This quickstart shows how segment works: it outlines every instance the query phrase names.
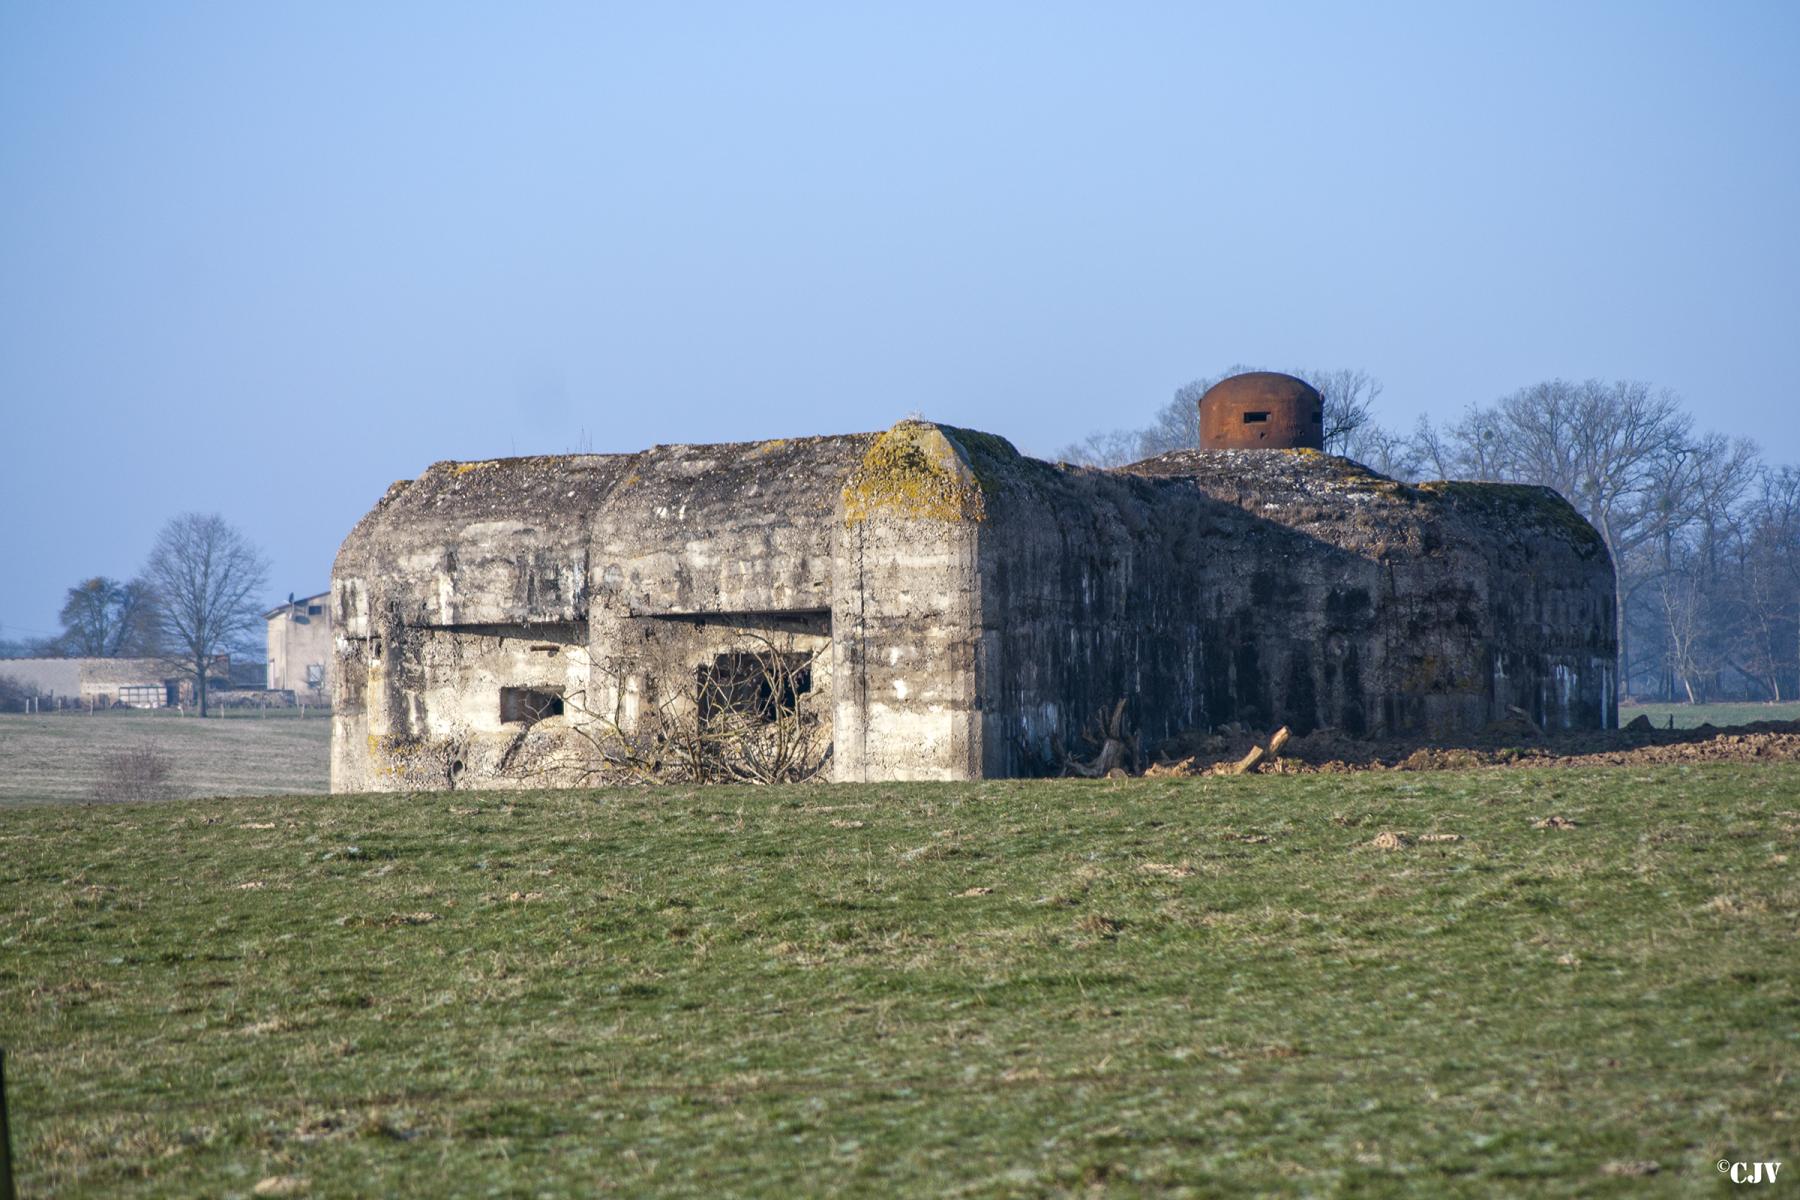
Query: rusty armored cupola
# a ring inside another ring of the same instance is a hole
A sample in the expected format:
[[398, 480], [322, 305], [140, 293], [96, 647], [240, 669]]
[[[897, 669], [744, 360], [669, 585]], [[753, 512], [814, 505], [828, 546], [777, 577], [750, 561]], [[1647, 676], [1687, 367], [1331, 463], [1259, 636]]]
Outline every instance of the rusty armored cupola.
[[1200, 449], [1207, 450], [1242, 449], [1324, 449], [1323, 402], [1320, 392], [1301, 379], [1277, 372], [1250, 372], [1232, 376], [1211, 387], [1199, 400]]

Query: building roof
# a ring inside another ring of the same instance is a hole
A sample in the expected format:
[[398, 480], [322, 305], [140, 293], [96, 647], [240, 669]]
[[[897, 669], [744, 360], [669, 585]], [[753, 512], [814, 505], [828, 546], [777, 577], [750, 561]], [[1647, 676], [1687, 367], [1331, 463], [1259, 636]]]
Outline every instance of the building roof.
[[[334, 578], [380, 579], [410, 621], [444, 626], [586, 620], [590, 585], [617, 594], [633, 613], [770, 609], [828, 605], [831, 532], [845, 482], [877, 435], [854, 434], [729, 444], [658, 446], [635, 454], [543, 456], [434, 464], [416, 480], [398, 481], [345, 539], [334, 566]], [[673, 544], [716, 569], [684, 572], [675, 591], [648, 591], [645, 579], [669, 577], [646, 562], [669, 553]], [[767, 552], [746, 557], [735, 548], [761, 544]]]
[[330, 591], [326, 591], [308, 596], [296, 597], [291, 601], [275, 606], [263, 614], [264, 620], [271, 620], [289, 613], [296, 607], [309, 605], [315, 601], [323, 605], [331, 595]]

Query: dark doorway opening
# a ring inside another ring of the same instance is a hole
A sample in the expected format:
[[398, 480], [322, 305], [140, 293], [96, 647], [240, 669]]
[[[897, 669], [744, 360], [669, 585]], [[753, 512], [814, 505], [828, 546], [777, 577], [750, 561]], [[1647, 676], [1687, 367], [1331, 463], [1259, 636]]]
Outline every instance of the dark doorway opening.
[[718, 656], [711, 665], [696, 668], [697, 701], [703, 721], [719, 713], [739, 713], [770, 724], [795, 711], [799, 697], [811, 691], [811, 656], [805, 653], [772, 652], [733, 652]]
[[539, 688], [503, 687], [500, 691], [500, 718], [503, 723], [517, 722], [534, 723], [549, 717], [562, 715], [564, 711], [564, 702], [561, 694], [552, 690]]

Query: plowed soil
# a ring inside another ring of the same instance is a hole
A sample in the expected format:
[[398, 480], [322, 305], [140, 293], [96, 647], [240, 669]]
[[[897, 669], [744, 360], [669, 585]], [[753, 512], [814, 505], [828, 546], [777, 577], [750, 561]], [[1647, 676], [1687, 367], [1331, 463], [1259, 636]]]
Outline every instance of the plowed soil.
[[[1540, 734], [1522, 726], [1510, 726], [1480, 735], [1447, 741], [1354, 739], [1328, 730], [1289, 740], [1276, 761], [1261, 763], [1257, 773], [1302, 773], [1389, 770], [1440, 770], [1479, 767], [1529, 767], [1737, 762], [1800, 762], [1800, 720], [1718, 728], [1625, 730]], [[1256, 744], [1267, 745], [1267, 737], [1212, 735], [1192, 745], [1192, 759], [1151, 768], [1151, 774], [1205, 774], [1231, 767]]]

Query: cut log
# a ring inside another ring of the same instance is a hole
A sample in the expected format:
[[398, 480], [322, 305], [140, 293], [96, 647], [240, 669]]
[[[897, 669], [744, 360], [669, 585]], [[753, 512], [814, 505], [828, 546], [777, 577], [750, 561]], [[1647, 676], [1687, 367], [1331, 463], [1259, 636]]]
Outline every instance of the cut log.
[[1254, 771], [1266, 762], [1274, 762], [1291, 737], [1289, 727], [1283, 726], [1271, 737], [1268, 747], [1254, 746], [1246, 756], [1230, 768], [1227, 773], [1234, 775], [1240, 775]]
[[1233, 775], [1241, 775], [1255, 770], [1263, 761], [1268, 754], [1261, 746], [1254, 746], [1243, 759], [1233, 765], [1229, 773]]

